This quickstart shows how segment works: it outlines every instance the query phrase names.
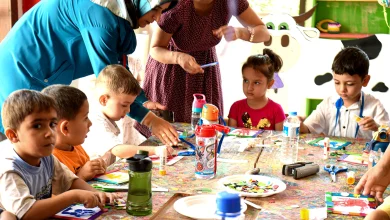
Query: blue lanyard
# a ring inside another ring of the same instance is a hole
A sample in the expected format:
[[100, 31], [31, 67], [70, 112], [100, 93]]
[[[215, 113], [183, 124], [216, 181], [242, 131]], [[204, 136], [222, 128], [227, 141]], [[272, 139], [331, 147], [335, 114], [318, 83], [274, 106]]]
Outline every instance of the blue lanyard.
[[[337, 110], [336, 115], [336, 117], [334, 131], [334, 135], [335, 137], [335, 133], [337, 126], [339, 118], [340, 110], [344, 103], [343, 102], [342, 98], [341, 97], [336, 101], [335, 106]], [[363, 118], [364, 99], [364, 94], [363, 92], [361, 93], [362, 99], [362, 104], [361, 102], [359, 117]], [[358, 123], [356, 128], [355, 135], [355, 139], [357, 136], [359, 128], [359, 124]]]

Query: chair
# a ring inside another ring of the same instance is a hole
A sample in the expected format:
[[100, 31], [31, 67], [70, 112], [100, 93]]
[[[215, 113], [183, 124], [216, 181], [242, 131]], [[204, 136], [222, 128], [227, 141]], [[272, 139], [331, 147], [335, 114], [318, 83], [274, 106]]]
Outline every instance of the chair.
[[313, 99], [307, 98], [306, 101], [306, 116], [309, 116], [313, 111], [314, 110], [315, 110], [318, 104], [322, 102], [323, 99]]

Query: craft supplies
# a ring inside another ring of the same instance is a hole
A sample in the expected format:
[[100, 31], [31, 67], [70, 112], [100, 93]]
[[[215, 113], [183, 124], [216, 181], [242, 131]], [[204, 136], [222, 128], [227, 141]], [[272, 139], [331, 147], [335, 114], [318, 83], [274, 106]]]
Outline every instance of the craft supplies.
[[214, 62], [212, 63], [206, 64], [199, 66], [202, 68], [204, 68], [214, 66], [218, 64], [218, 62]]
[[325, 137], [323, 144], [324, 142], [324, 148], [323, 146], [324, 153], [323, 158], [324, 160], [328, 159], [329, 155], [330, 148], [329, 143], [330, 145], [330, 141], [328, 137]]
[[356, 197], [352, 194], [344, 192], [340, 193], [330, 192], [325, 192], [325, 201], [327, 208], [327, 212], [337, 214], [347, 215], [354, 216], [365, 216], [375, 209], [377, 205], [373, 196], [362, 196]]
[[355, 183], [355, 173], [354, 171], [350, 171], [348, 172], [347, 173], [347, 184], [351, 185]]
[[166, 175], [166, 171], [165, 167], [167, 162], [167, 150], [166, 146], [160, 146], [158, 150], [159, 152], [160, 161], [159, 168], [159, 174], [162, 175]]
[[331, 176], [332, 181], [335, 182], [336, 182], [336, 174], [339, 172], [345, 172], [349, 169], [345, 166], [338, 166], [330, 164], [326, 164], [324, 167], [324, 170], [328, 172]]
[[300, 219], [303, 220], [309, 220], [309, 210], [305, 208], [303, 209], [301, 209], [300, 212]]
[[97, 181], [109, 183], [114, 184], [120, 184], [125, 183], [129, 181], [129, 176], [127, 172], [125, 171], [117, 171], [109, 173], [94, 177], [93, 179]]

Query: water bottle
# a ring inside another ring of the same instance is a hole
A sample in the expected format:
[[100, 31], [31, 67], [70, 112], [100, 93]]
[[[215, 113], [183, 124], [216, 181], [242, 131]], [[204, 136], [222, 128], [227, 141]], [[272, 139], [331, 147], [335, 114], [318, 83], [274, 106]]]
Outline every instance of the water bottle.
[[144, 216], [148, 215], [152, 213], [152, 188], [151, 183], [152, 171], [151, 173], [152, 166], [152, 162], [148, 155], [148, 151], [138, 152], [132, 157], [126, 160], [129, 165], [129, 177], [130, 175], [128, 193], [126, 205], [126, 210], [129, 215], [138, 216]]
[[298, 153], [299, 137], [300, 121], [298, 117], [297, 116], [297, 112], [290, 112], [288, 117], [285, 120], [283, 126], [283, 140], [281, 148], [281, 152], [280, 161], [284, 164], [291, 164], [296, 162], [297, 161]]
[[230, 130], [230, 128], [219, 124], [215, 124], [213, 125], [201, 125], [196, 126], [195, 133], [196, 139], [195, 162], [195, 174], [196, 178], [201, 179], [209, 179], [213, 178], [216, 174], [217, 166], [217, 160], [216, 155], [218, 147], [218, 143], [217, 130], [224, 133], [228, 133]]
[[201, 117], [202, 109], [204, 104], [206, 104], [206, 102], [205, 95], [201, 94], [193, 94], [194, 98], [193, 104], [192, 106], [192, 110], [191, 125], [193, 130], [195, 130], [195, 128], [199, 121]]
[[215, 128], [211, 125], [202, 125], [200, 126], [196, 126], [195, 133], [196, 137], [195, 164], [195, 176], [199, 179], [210, 179], [215, 177], [216, 171], [216, 162], [217, 140], [217, 133]]
[[245, 218], [245, 215], [241, 213], [241, 200], [239, 194], [235, 193], [229, 193], [225, 191], [223, 191], [219, 193], [218, 192], [216, 200], [217, 206], [216, 213], [215, 213], [218, 218], [226, 220], [241, 220]]

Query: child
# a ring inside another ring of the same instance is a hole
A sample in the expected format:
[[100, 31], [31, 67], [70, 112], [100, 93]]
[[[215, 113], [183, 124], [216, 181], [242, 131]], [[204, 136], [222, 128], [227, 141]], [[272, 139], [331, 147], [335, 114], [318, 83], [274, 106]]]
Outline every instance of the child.
[[[56, 138], [57, 108], [55, 101], [50, 97], [39, 92], [30, 90], [20, 90], [10, 94], [4, 103], [2, 109], [2, 120], [5, 130], [5, 134], [10, 142], [2, 146], [2, 154], [0, 160], [0, 209], [6, 210], [17, 216], [20, 219], [45, 219], [50, 217], [74, 203], [81, 203], [90, 208], [99, 206], [102, 210], [107, 197], [112, 203], [114, 198], [113, 194], [107, 194], [97, 191], [75, 175], [65, 166], [59, 162], [56, 158], [51, 155], [53, 150]], [[57, 195], [52, 198], [52, 194]]]
[[[124, 132], [122, 139], [120, 135], [120, 130], [115, 122], [126, 117], [126, 115], [130, 110], [130, 106], [140, 92], [141, 88], [138, 82], [130, 72], [121, 65], [109, 65], [100, 72], [95, 83], [95, 91], [98, 101], [101, 106], [101, 110], [95, 115], [91, 117], [94, 125], [91, 129], [90, 133], [83, 146], [86, 151], [91, 158], [102, 157], [107, 161], [114, 162], [115, 158], [110, 151], [115, 145], [126, 144], [128, 146], [125, 155], [128, 156], [134, 155], [139, 150], [147, 150], [151, 154], [155, 154], [155, 147], [145, 147], [130, 145], [133, 141], [131, 136]], [[170, 147], [167, 147], [170, 153], [174, 150]], [[124, 146], [122, 145], [121, 152]]]
[[58, 122], [56, 127], [57, 133], [57, 137], [53, 154], [58, 160], [64, 164], [74, 173], [80, 178], [86, 181], [91, 180], [96, 175], [105, 173], [106, 165], [102, 158], [97, 158], [91, 161], [87, 153], [86, 153], [81, 145], [83, 143], [91, 125], [91, 122], [88, 117], [89, 109], [89, 104], [86, 95], [80, 90], [71, 86], [61, 85], [53, 85], [46, 88], [41, 92], [55, 99], [58, 107], [57, 116]]
[[16, 216], [11, 213], [7, 211], [5, 211], [1, 209], [0, 210], [0, 220], [15, 220], [17, 219]]
[[336, 136], [356, 138], [372, 139], [372, 131], [377, 131], [379, 125], [388, 123], [389, 117], [381, 102], [369, 94], [362, 92], [362, 87], [366, 87], [370, 79], [370, 75], [368, 75], [369, 65], [369, 59], [366, 53], [357, 47], [349, 47], [341, 50], [336, 56], [332, 64], [333, 78], [338, 96], [334, 97], [329, 97], [323, 100], [306, 120], [301, 125], [301, 133], [313, 133], [318, 134], [323, 133], [329, 136]]
[[282, 130], [285, 117], [284, 111], [281, 106], [270, 99], [266, 97], [266, 91], [271, 88], [274, 82], [274, 72], [278, 72], [281, 68], [283, 64], [282, 59], [270, 49], [264, 49], [263, 55], [255, 55], [249, 57], [242, 67], [243, 84], [243, 92], [247, 98], [242, 100], [237, 101], [231, 106], [228, 118], [228, 125], [234, 127], [243, 127], [251, 129]]

